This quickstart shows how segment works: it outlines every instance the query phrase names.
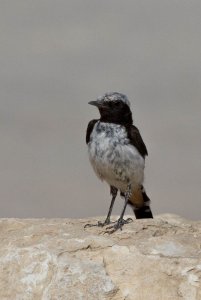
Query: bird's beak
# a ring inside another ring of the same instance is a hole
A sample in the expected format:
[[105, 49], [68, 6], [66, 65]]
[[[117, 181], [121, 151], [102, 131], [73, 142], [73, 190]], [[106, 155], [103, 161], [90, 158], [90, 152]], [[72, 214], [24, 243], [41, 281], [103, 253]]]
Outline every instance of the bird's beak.
[[100, 107], [102, 106], [103, 102], [104, 101], [97, 100], [96, 101], [92, 101], [88, 102], [88, 104], [93, 105], [99, 108]]
[[98, 101], [92, 101], [88, 102], [88, 104], [93, 105], [98, 107]]

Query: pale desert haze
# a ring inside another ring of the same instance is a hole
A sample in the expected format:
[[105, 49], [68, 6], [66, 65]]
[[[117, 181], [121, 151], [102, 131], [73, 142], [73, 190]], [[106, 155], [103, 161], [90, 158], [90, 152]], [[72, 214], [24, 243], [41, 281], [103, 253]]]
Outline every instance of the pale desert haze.
[[[0, 4], [0, 136], [0, 217], [66, 217], [81, 218], [102, 215], [106, 215], [110, 200], [109, 187], [95, 176], [88, 160], [85, 133], [88, 122], [98, 117], [98, 111], [87, 103], [108, 91], [123, 92], [130, 99], [135, 125], [139, 128], [148, 149], [149, 155], [146, 159], [145, 176], [145, 185], [147, 193], [151, 199], [153, 213], [173, 213], [194, 220], [201, 219], [201, 38], [201, 2], [197, 0], [187, 1], [169, 0], [99, 1], [63, 0], [7, 1], [3, 0]], [[123, 203], [120, 197], [116, 202], [114, 214], [120, 214]]]

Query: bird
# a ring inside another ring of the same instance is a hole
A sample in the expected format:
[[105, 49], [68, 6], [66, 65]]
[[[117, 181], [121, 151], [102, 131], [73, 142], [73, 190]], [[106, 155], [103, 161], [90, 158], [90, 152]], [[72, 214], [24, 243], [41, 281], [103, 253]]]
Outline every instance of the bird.
[[[131, 105], [127, 95], [117, 92], [109, 92], [88, 103], [98, 108], [100, 114], [100, 118], [91, 120], [87, 126], [86, 135], [86, 142], [88, 149], [89, 160], [98, 178], [105, 182], [109, 185], [112, 198], [107, 216], [104, 222], [99, 222], [96, 224], [86, 224], [85, 227], [98, 226], [102, 227], [107, 225], [107, 232], [112, 233], [119, 229], [122, 230], [124, 224], [130, 223], [132, 221], [131, 217], [125, 220], [124, 216], [127, 205], [132, 207], [136, 219], [153, 218], [152, 212], [150, 206], [150, 200], [146, 193], [143, 183], [144, 179], [145, 158], [148, 154], [146, 146], [142, 138], [139, 130], [133, 123], [132, 113], [130, 107]], [[117, 196], [118, 191], [125, 201], [121, 214], [117, 221], [111, 223], [111, 215], [115, 200]]]

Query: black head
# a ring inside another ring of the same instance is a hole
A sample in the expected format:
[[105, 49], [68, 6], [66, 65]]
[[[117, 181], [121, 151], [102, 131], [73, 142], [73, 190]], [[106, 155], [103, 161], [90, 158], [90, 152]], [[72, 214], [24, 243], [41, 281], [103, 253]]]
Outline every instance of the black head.
[[128, 125], [133, 123], [132, 118], [132, 114], [130, 108], [130, 103], [126, 95], [120, 93], [114, 92], [110, 93], [107, 93], [100, 97], [95, 101], [92, 101], [88, 103], [97, 107], [98, 107], [101, 116], [100, 120], [104, 122], [108, 122], [112, 123]]

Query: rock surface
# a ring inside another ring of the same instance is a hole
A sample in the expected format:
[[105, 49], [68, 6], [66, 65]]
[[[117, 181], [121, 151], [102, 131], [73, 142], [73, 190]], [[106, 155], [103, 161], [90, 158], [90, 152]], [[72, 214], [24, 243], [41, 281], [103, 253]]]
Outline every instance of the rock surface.
[[134, 222], [124, 226], [123, 230], [110, 235], [104, 233], [104, 229], [95, 227], [84, 229], [84, 224], [98, 222], [95, 218], [87, 220], [63, 219], [0, 219], [0, 300], [30, 300], [34, 299], [51, 300], [63, 299], [68, 300], [80, 299], [87, 300], [109, 299], [118, 300], [122, 299], [131, 300], [135, 299], [140, 300], [164, 300], [168, 299], [175, 300], [195, 300], [201, 299], [201, 222], [191, 222], [174, 215], [161, 215], [152, 220], [134, 220]]

